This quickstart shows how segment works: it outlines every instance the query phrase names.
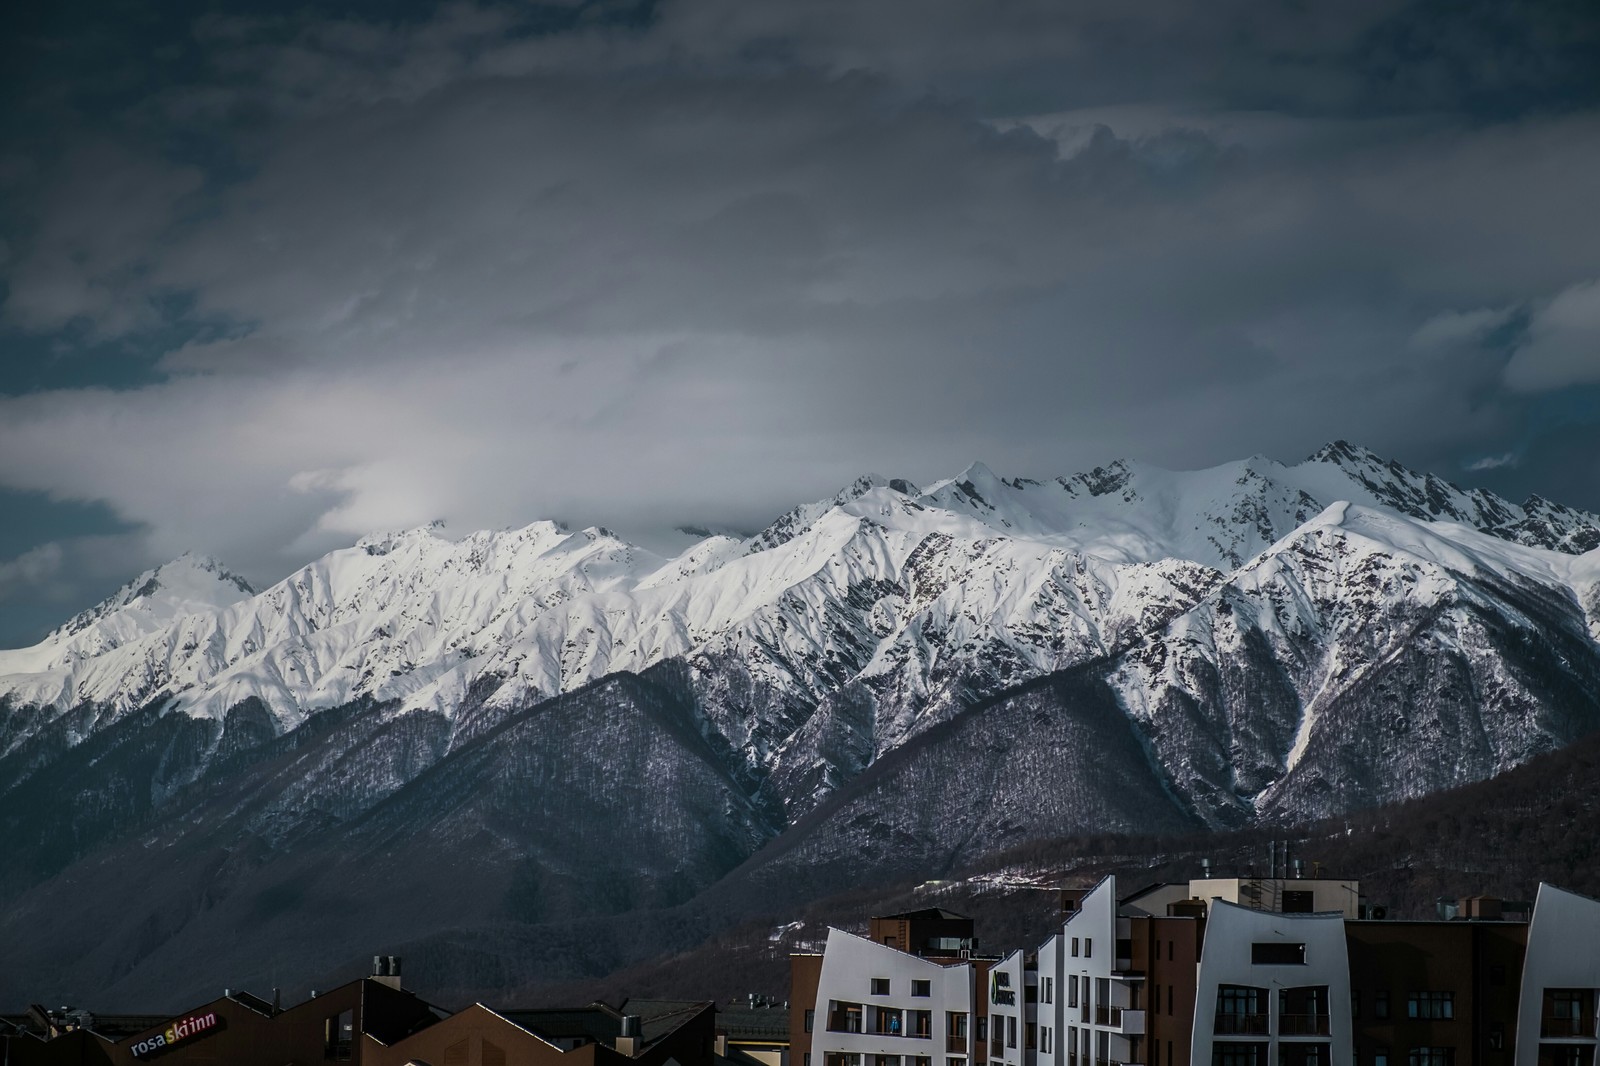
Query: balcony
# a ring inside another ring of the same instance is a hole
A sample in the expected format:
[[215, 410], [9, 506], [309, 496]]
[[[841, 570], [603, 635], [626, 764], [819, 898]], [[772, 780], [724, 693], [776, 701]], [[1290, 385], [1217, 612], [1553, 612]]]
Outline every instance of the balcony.
[[1545, 1015], [1541, 1019], [1540, 1038], [1559, 1039], [1593, 1039], [1596, 1035], [1595, 1026], [1593, 1018]]
[[863, 1031], [861, 1012], [836, 1012], [828, 1016], [827, 1027], [828, 1032], [861, 1034]]
[[1330, 1016], [1325, 1014], [1279, 1014], [1279, 1036], [1328, 1036], [1330, 1032]]
[[1258, 1014], [1218, 1014], [1215, 1018], [1213, 1032], [1217, 1035], [1267, 1035], [1269, 1030], [1269, 1019], [1266, 1013]]
[[1118, 1031], [1124, 1036], [1143, 1036], [1146, 1031], [1146, 1019], [1144, 1010], [1129, 1009], [1125, 1008], [1120, 1010], [1120, 1025]]
[[947, 1035], [947, 1054], [962, 1055], [966, 1054], [968, 1047], [968, 1042], [966, 1036]]

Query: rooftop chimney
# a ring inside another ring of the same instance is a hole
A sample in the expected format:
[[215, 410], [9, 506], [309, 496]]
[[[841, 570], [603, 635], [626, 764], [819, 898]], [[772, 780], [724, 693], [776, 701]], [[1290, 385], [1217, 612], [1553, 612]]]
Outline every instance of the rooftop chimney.
[[641, 1018], [636, 1015], [623, 1015], [620, 1024], [620, 1030], [616, 1042], [616, 1052], [634, 1058], [642, 1048], [641, 1029]]
[[402, 958], [397, 956], [375, 955], [373, 959], [372, 972], [369, 979], [397, 990], [401, 989]]

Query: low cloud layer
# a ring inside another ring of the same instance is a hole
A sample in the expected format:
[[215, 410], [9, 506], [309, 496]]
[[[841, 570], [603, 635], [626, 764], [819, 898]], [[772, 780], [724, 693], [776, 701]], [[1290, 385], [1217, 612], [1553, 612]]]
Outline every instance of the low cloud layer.
[[[1451, 473], [1493, 472], [1502, 490], [1535, 489], [1561, 459], [1536, 446], [1545, 403], [1600, 379], [1592, 178], [1600, 169], [1600, 110], [1571, 69], [1594, 30], [1563, 9], [1493, 32], [1497, 18], [1380, 2], [1314, 15], [1263, 4], [1226, 5], [1205, 21], [1153, 3], [1065, 17], [1053, 3], [1005, 8], [753, 5], [706, 0], [653, 8], [447, 6], [398, 21], [293, 21], [240, 9], [199, 12], [183, 22], [184, 76], [149, 79], [96, 112], [73, 81], [54, 86], [66, 133], [21, 137], [0, 170], [10, 201], [0, 322], [15, 383], [0, 400], [0, 487], [104, 504], [134, 531], [95, 545], [128, 568], [192, 548], [220, 556], [258, 581], [367, 531], [445, 518], [458, 530], [554, 517], [648, 533], [682, 522], [750, 527], [867, 469], [929, 480], [979, 458], [1008, 473], [1057, 474], [1126, 454], [1186, 467], [1262, 452], [1290, 460], [1342, 436]], [[51, 548], [36, 544], [0, 569], [0, 598], [21, 605]], [[1535, 64], [1541, 38], [1557, 28], [1567, 35]], [[1562, 424], [1585, 426], [1581, 395]]]

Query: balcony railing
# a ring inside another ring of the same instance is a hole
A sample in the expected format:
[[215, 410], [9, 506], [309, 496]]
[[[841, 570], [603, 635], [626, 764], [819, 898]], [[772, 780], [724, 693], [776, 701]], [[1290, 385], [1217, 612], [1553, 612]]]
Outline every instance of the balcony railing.
[[1267, 1035], [1269, 1028], [1269, 1019], [1267, 1013], [1259, 1014], [1216, 1014], [1213, 1032], [1219, 1035]]
[[1285, 1014], [1279, 1015], [1279, 1036], [1325, 1036], [1330, 1034], [1330, 1017], [1326, 1014]]
[[1594, 1018], [1574, 1017], [1559, 1017], [1546, 1015], [1541, 1020], [1541, 1037], [1560, 1039], [1567, 1038], [1593, 1038], [1596, 1034]]
[[968, 1043], [966, 1036], [947, 1035], [947, 1053], [952, 1054], [966, 1054]]
[[1121, 1023], [1122, 1008], [1102, 1005], [1095, 1008], [1095, 1023], [1104, 1026], [1120, 1027]]
[[861, 1013], [838, 1013], [829, 1015], [826, 1031], [844, 1033], [863, 1033], [862, 1018]]

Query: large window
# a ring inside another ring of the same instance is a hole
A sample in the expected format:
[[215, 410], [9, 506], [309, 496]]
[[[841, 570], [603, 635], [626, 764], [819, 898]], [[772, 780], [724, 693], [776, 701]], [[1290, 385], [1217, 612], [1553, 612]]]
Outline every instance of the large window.
[[1409, 995], [1407, 1013], [1410, 1019], [1453, 1019], [1453, 993], [1449, 991], [1416, 991]]
[[863, 1008], [861, 1004], [836, 1001], [830, 1001], [827, 1023], [827, 1030], [833, 1032], [858, 1033], [863, 1032]]
[[925, 998], [931, 996], [931, 981], [926, 979], [918, 980], [914, 979], [911, 983], [911, 995], [915, 998]]
[[1218, 990], [1214, 1033], [1228, 1035], [1266, 1035], [1268, 1028], [1266, 990], [1258, 987], [1230, 985], [1221, 985]]
[[1259, 1042], [1218, 1042], [1213, 1045], [1212, 1066], [1266, 1066], [1266, 1044]]
[[1282, 909], [1284, 913], [1312, 913], [1314, 909], [1314, 894], [1310, 891], [1287, 890], [1283, 893], [1282, 902]]
[[1549, 1037], [1591, 1037], [1595, 1035], [1593, 1017], [1594, 989], [1547, 989], [1544, 994], [1541, 1035]]
[[1454, 1047], [1425, 1046], [1411, 1048], [1408, 1055], [1408, 1066], [1454, 1066]]
[[1252, 944], [1252, 964], [1257, 965], [1300, 965], [1306, 962], [1304, 943], [1257, 942]]
[[1279, 989], [1279, 1034], [1287, 1036], [1329, 1035], [1330, 1030], [1328, 986], [1302, 986]]
[[337, 1015], [326, 1017], [325, 1022], [325, 1059], [334, 1060], [348, 1060], [352, 1058], [354, 1038], [353, 1010], [346, 1010]]
[[871, 995], [890, 995], [890, 980], [887, 978], [871, 978]]

